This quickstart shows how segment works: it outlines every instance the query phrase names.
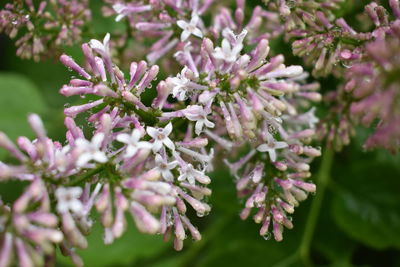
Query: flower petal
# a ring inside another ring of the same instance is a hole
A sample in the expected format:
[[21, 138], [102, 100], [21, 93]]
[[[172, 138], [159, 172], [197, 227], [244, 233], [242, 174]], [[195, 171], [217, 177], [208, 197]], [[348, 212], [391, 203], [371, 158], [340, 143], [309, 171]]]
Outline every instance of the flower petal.
[[185, 29], [188, 25], [189, 24], [185, 21], [183, 20], [179, 20], [178, 19], [177, 24], [181, 29], [185, 30]]
[[199, 28], [195, 28], [192, 33], [194, 35], [201, 38], [203, 37], [203, 33], [202, 32]]
[[153, 139], [157, 139], [156, 138], [158, 134], [158, 130], [156, 128], [148, 126], [146, 129], [146, 131], [150, 137], [151, 136]]
[[164, 133], [167, 137], [168, 136], [171, 134], [173, 127], [171, 122], [169, 123], [168, 123], [164, 129]]
[[88, 163], [92, 158], [92, 155], [89, 153], [84, 153], [80, 155], [76, 163], [77, 166], [81, 167]]
[[129, 144], [130, 142], [130, 136], [128, 134], [124, 133], [120, 134], [116, 137], [116, 140], [122, 143]]
[[172, 142], [170, 138], [165, 138], [163, 141], [163, 142], [165, 145], [166, 146], [170, 149], [173, 150], [175, 150], [175, 146], [173, 142]]
[[268, 151], [271, 161], [273, 162], [277, 161], [276, 160], [277, 155], [276, 157], [276, 151], [272, 149], [269, 149]]
[[182, 31], [180, 39], [181, 39], [181, 42], [183, 42], [187, 40], [191, 34], [191, 32], [186, 30]]
[[155, 140], [152, 146], [153, 153], [154, 152], [158, 152], [162, 147], [163, 142], [159, 140]]
[[103, 163], [107, 162], [108, 159], [104, 152], [100, 151], [98, 151], [93, 154], [93, 159], [98, 162]]
[[262, 144], [258, 146], [257, 149], [257, 150], [261, 152], [265, 152], [269, 150], [270, 149], [268, 145], [266, 144]]
[[99, 148], [100, 147], [102, 142], [103, 142], [105, 136], [104, 133], [98, 133], [94, 135], [92, 139], [92, 144], [97, 148]]
[[280, 142], [275, 142], [274, 147], [276, 148], [274, 149], [279, 149], [283, 148], [288, 147], [288, 144], [285, 142], [278, 141]]

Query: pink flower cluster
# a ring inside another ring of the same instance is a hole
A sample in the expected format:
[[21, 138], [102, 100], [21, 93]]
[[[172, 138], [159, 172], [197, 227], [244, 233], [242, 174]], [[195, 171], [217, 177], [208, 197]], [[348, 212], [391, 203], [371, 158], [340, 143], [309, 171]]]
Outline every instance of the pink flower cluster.
[[88, 8], [88, 0], [72, 0], [40, 1], [36, 7], [34, 1], [30, 0], [17, 0], [5, 5], [4, 9], [0, 10], [0, 32], [6, 33], [11, 39], [18, 38], [15, 43], [18, 48], [17, 55], [24, 59], [34, 59], [36, 62], [43, 58], [51, 56], [58, 55], [65, 45], [69, 46], [81, 42], [82, 29], [87, 22], [91, 20], [91, 12]]
[[[396, 112], [398, 105], [396, 89], [387, 90], [395, 85], [391, 84], [393, 78], [388, 78], [391, 74], [381, 70], [386, 68], [382, 64], [394, 65], [393, 59], [389, 59], [383, 49], [396, 53], [393, 47], [398, 37], [400, 14], [400, 2], [396, 0], [387, 0], [389, 9], [379, 1], [371, 1], [365, 4], [363, 12], [359, 14], [359, 19], [363, 25], [356, 30], [343, 18], [337, 16], [344, 1], [340, 0], [330, 1], [312, 1], [292, 0], [275, 1], [265, 0], [268, 11], [279, 13], [284, 24], [283, 32], [286, 40], [291, 43], [293, 54], [302, 57], [306, 65], [314, 68], [312, 73], [315, 77], [333, 75], [345, 82], [334, 91], [328, 92], [324, 97], [327, 103], [331, 105], [331, 109], [327, 117], [323, 119], [318, 131], [320, 138], [326, 140], [339, 150], [345, 145], [349, 144], [351, 138], [355, 133], [355, 127], [359, 124], [370, 127], [375, 124], [375, 131], [366, 142], [365, 148], [379, 147], [398, 152], [399, 146], [399, 139]], [[389, 79], [389, 84], [384, 83]]]
[[346, 75], [347, 84], [342, 88], [353, 97], [353, 101], [350, 107], [350, 114], [354, 119], [367, 127], [377, 120], [376, 130], [368, 138], [365, 144], [366, 148], [382, 147], [394, 153], [398, 152], [400, 148], [400, 85], [398, 81], [398, 77], [400, 62], [398, 57], [393, 55], [399, 54], [400, 46], [400, 20], [398, 20], [392, 25], [393, 36], [383, 39], [378, 39], [366, 45], [366, 57], [359, 63], [355, 64], [351, 67]]
[[[279, 20], [277, 14], [263, 10], [259, 5], [253, 10], [250, 18], [245, 18], [245, 0], [240, 0], [236, 1], [236, 8], [233, 12], [224, 6], [213, 0], [192, 1], [188, 0], [177, 1], [159, 0], [127, 2], [112, 0], [105, 0], [111, 7], [104, 7], [104, 14], [108, 16], [116, 15], [116, 21], [127, 20], [129, 24], [132, 37], [142, 41], [147, 40], [151, 40], [153, 44], [149, 49], [141, 47], [147, 52], [147, 61], [152, 64], [165, 56], [180, 50], [189, 42], [194, 50], [198, 53], [200, 49], [203, 37], [207, 36], [213, 40], [218, 40], [221, 36], [222, 31], [227, 28], [239, 32], [246, 28], [248, 32], [248, 36], [247, 40], [248, 44], [255, 44], [264, 38], [268, 38], [277, 34], [276, 29], [278, 26]], [[201, 17], [207, 14], [212, 14], [212, 25], [207, 25]], [[171, 64], [167, 60], [167, 64]]]
[[[154, 43], [145, 61], [131, 62], [128, 76], [115, 64], [110, 47], [110, 33], [101, 41], [94, 39], [81, 45], [86, 65], [78, 63], [65, 53], [59, 58], [65, 66], [78, 74], [59, 90], [66, 97], [80, 95], [84, 104], [69, 106], [64, 109], [67, 142], [63, 145], [49, 138], [39, 117], [33, 113], [27, 118], [36, 136], [33, 141], [25, 137], [17, 138], [17, 146], [4, 134], [0, 132], [0, 146], [8, 150], [15, 160], [0, 163], [0, 181], [21, 180], [29, 184], [14, 203], [1, 203], [0, 228], [0, 266], [9, 266], [15, 258], [22, 266], [41, 265], [45, 259], [53, 258], [56, 246], [78, 266], [84, 265], [75, 249], [88, 247], [86, 237], [94, 223], [94, 211], [99, 214], [99, 223], [104, 227], [104, 242], [110, 244], [126, 230], [128, 212], [140, 231], [149, 234], [163, 233], [165, 240], [172, 236], [175, 250], [182, 250], [186, 237], [190, 234], [194, 240], [202, 239], [199, 231], [192, 223], [186, 211], [192, 210], [201, 218], [212, 210], [207, 201], [212, 192], [208, 187], [215, 157], [221, 159], [228, 167], [234, 179], [239, 197], [246, 199], [245, 206], [240, 215], [242, 219], [252, 216], [255, 222], [261, 224], [260, 236], [269, 236], [271, 231], [277, 241], [282, 241], [283, 227], [292, 228], [291, 215], [300, 202], [316, 191], [316, 187], [310, 180], [310, 164], [314, 157], [320, 156], [320, 150], [312, 146], [317, 120], [313, 103], [321, 100], [318, 84], [306, 82], [308, 75], [301, 66], [286, 66], [282, 55], [269, 56], [269, 35], [261, 30], [262, 19], [272, 15], [258, 7], [244, 24], [244, 2], [239, 0], [233, 17], [225, 7], [216, 15], [212, 26], [206, 27], [200, 17], [208, 8], [212, 1], [151, 1], [132, 3], [114, 3], [113, 8], [118, 14], [117, 20], [126, 19], [145, 36], [156, 36], [160, 39]], [[169, 75], [166, 79], [156, 82], [161, 67], [151, 64], [165, 56], [171, 50], [181, 70], [177, 74], [165, 71]], [[88, 137], [76, 123], [82, 116], [87, 116]], [[157, 92], [150, 100], [148, 92]]]

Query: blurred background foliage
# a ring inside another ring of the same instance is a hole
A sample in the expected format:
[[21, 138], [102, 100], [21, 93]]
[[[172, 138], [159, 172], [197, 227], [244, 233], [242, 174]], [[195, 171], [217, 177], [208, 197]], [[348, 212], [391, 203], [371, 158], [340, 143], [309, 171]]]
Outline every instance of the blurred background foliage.
[[[161, 236], [150, 236], [139, 233], [130, 221], [129, 231], [111, 246], [103, 245], [101, 228], [96, 226], [89, 238], [89, 249], [79, 252], [88, 266], [231, 266], [301, 266], [310, 264], [318, 266], [400, 266], [400, 155], [392, 155], [385, 151], [363, 152], [362, 145], [368, 130], [360, 128], [351, 145], [327, 159], [333, 152], [324, 148], [325, 155], [323, 159], [316, 160], [312, 165], [313, 177], [323, 188], [326, 184], [325, 193], [318, 193], [307, 200], [297, 209], [293, 217], [295, 229], [285, 231], [283, 242], [278, 243], [273, 240], [266, 240], [258, 234], [259, 226], [252, 221], [241, 221], [238, 216], [241, 206], [235, 195], [235, 189], [230, 176], [226, 169], [219, 169], [212, 174], [213, 180], [212, 184], [213, 194], [209, 202], [213, 204], [212, 214], [203, 218], [196, 219], [204, 238], [195, 244], [188, 239], [182, 252], [175, 252], [170, 243], [164, 243]], [[15, 47], [7, 37], [0, 35], [0, 129], [15, 140], [20, 135], [33, 136], [26, 121], [26, 115], [30, 112], [36, 112], [42, 116], [51, 138], [64, 141], [63, 108], [65, 104], [82, 101], [79, 97], [66, 99], [57, 92], [72, 74], [55, 59], [37, 63], [20, 59], [15, 56]], [[93, 30], [101, 36], [106, 32], [122, 27], [110, 18], [102, 18], [100, 10], [101, 1], [93, 1]], [[287, 64], [301, 64], [300, 59], [291, 55], [289, 46], [280, 39], [271, 42], [274, 53], [284, 53]], [[0, 194], [5, 201], [13, 199], [19, 192], [21, 184], [1, 183]], [[79, 63], [83, 60], [78, 46], [66, 48], [66, 53], [72, 55]], [[329, 78], [320, 81], [324, 90], [333, 89], [338, 83], [337, 79]], [[57, 266], [71, 266], [70, 261], [61, 256], [57, 258]], [[319, 108], [321, 114], [327, 111], [322, 104]], [[5, 153], [0, 150], [0, 159], [4, 159]], [[351, 13], [346, 9], [346, 16], [351, 18]], [[249, 2], [250, 6], [256, 5], [257, 1]]]

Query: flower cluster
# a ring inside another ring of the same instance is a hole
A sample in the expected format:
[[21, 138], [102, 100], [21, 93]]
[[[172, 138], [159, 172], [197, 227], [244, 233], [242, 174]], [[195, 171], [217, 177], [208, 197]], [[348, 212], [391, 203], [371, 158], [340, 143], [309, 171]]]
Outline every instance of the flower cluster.
[[[363, 31], [357, 31], [348, 24], [346, 20], [335, 15], [340, 8], [343, 0], [325, 1], [309, 1], [296, 0], [292, 1], [265, 1], [268, 8], [277, 12], [281, 15], [282, 19], [285, 24], [284, 31], [286, 40], [291, 41], [293, 54], [303, 57], [306, 64], [313, 67], [313, 74], [316, 76], [326, 76], [330, 74], [342, 76], [345, 69], [355, 61], [361, 58], [365, 50], [364, 44], [376, 38], [384, 38], [385, 35], [391, 33], [391, 27], [392, 23], [389, 17], [389, 12], [382, 6], [373, 1], [365, 6], [362, 19], [367, 21], [366, 25], [371, 25]], [[389, 4], [396, 20], [400, 16], [399, 0], [390, 0]]]
[[357, 42], [357, 33], [342, 19], [337, 19], [333, 12], [340, 8], [340, 5], [343, 0], [326, 1], [304, 1], [300, 0], [286, 1], [272, 1], [266, 0], [263, 2], [267, 5], [267, 9], [277, 12], [280, 16], [284, 25], [283, 31], [285, 36], [286, 41], [291, 41], [293, 53], [295, 55], [303, 57], [306, 64], [313, 67], [313, 75], [318, 76], [325, 76], [329, 74], [337, 72], [336, 66], [339, 60], [339, 55], [349, 44]]
[[[125, 80], [124, 75], [118, 68], [111, 63], [109, 51], [109, 34], [102, 43], [93, 39], [89, 44], [84, 44], [82, 48], [92, 71], [87, 72], [66, 55], [61, 56], [62, 63], [78, 72], [86, 80], [74, 79], [61, 89], [61, 93], [68, 96], [76, 94], [90, 94], [100, 96], [98, 100], [79, 106], [73, 106], [65, 109], [66, 116], [73, 117], [84, 111], [97, 108], [97, 112], [93, 113], [88, 120], [95, 125], [104, 125], [99, 127], [107, 131], [104, 136], [111, 136], [109, 142], [113, 142], [112, 138], [125, 145], [118, 149], [119, 159], [117, 172], [121, 172], [131, 179], [120, 181], [122, 189], [132, 189], [136, 191], [130, 196], [137, 201], [136, 210], [142, 210], [141, 203], [151, 210], [161, 211], [160, 221], [137, 223], [138, 228], [144, 232], [153, 233], [158, 232], [168, 235], [171, 231], [175, 232], [174, 247], [180, 251], [186, 236], [184, 228], [189, 230], [195, 240], [200, 240], [200, 234], [185, 215], [187, 202], [201, 218], [210, 211], [210, 206], [201, 200], [212, 192], [205, 186], [210, 183], [210, 178], [204, 173], [211, 168], [212, 155], [207, 154], [205, 148], [209, 141], [204, 138], [192, 138], [192, 128], [187, 128], [187, 132], [173, 131], [173, 124], [184, 124], [185, 119], [177, 121], [159, 119], [162, 111], [157, 107], [158, 97], [154, 99], [151, 108], [141, 102], [140, 96], [157, 76], [159, 66], [148, 67], [146, 61], [133, 62], [130, 67], [130, 80]], [[104, 196], [104, 211], [109, 219], [112, 208], [107, 200], [109, 196], [108, 189]], [[117, 205], [125, 206], [127, 201], [120, 193], [121, 199], [116, 201]], [[110, 118], [106, 125], [103, 121], [107, 114]], [[112, 239], [113, 235], [111, 231], [105, 237]], [[118, 132], [112, 129], [123, 129]], [[158, 84], [157, 90], [163, 86]]]
[[392, 73], [386, 66], [396, 66], [396, 57], [389, 56], [388, 52], [396, 53], [396, 40], [398, 40], [400, 13], [400, 6], [399, 1], [389, 1], [395, 20], [390, 21], [387, 10], [373, 2], [365, 7], [365, 12], [373, 22], [375, 29], [367, 33], [363, 33], [367, 38], [352, 49], [344, 49], [340, 54], [342, 61], [341, 67], [347, 70], [340, 75], [345, 81], [336, 92], [329, 92], [326, 96], [326, 101], [332, 105], [331, 112], [320, 126], [320, 136], [327, 136], [328, 142], [332, 143], [336, 149], [340, 149], [344, 145], [350, 144], [350, 137], [355, 134], [355, 126], [359, 124], [366, 126], [375, 125], [375, 129], [365, 144], [366, 149], [380, 147], [394, 152], [399, 150], [399, 131], [396, 127], [398, 104], [397, 98], [396, 79], [393, 79]]
[[106, 0], [110, 7], [104, 7], [104, 15], [109, 16], [116, 15], [115, 21], [127, 20], [128, 22], [131, 35], [140, 40], [149, 39], [156, 40], [147, 52], [147, 61], [152, 64], [171, 51], [189, 39], [193, 42], [198, 42], [204, 35], [205, 27], [203, 22], [200, 17], [209, 7], [212, 4], [213, 0], [197, 1], [168, 1], [164, 0], [150, 1], [138, 1], [134, 3], [111, 0]]
[[204, 39], [199, 55], [193, 54], [189, 45], [176, 54], [177, 59], [185, 65], [181, 73], [165, 81], [165, 95], [170, 94], [179, 102], [175, 104], [164, 102], [164, 107], [180, 105], [184, 108], [169, 112], [164, 112], [161, 118], [165, 120], [184, 117], [193, 122], [196, 134], [204, 133], [221, 148], [233, 152], [245, 149], [247, 154], [234, 163], [229, 163], [238, 157], [225, 157], [224, 159], [236, 181], [239, 197], [247, 197], [246, 206], [241, 215], [243, 219], [248, 217], [252, 208], [257, 208], [258, 212], [254, 216], [255, 222], [264, 224], [259, 234], [264, 235], [268, 234], [270, 218], [273, 218], [273, 230], [276, 241], [282, 241], [282, 224], [291, 229], [291, 223], [285, 213], [292, 213], [300, 201], [304, 200], [309, 192], [315, 192], [315, 185], [305, 181], [310, 175], [308, 163], [315, 157], [320, 155], [320, 150], [307, 145], [315, 134], [315, 123], [319, 121], [314, 115], [314, 108], [302, 114], [301, 111], [308, 107], [310, 101], [319, 101], [322, 97], [316, 92], [319, 84], [308, 84], [303, 81], [307, 75], [300, 66], [284, 66], [282, 54], [266, 60], [270, 48], [267, 39], [262, 39], [251, 53], [243, 53], [243, 43], [247, 36], [246, 29], [237, 35], [230, 29], [224, 29], [221, 47], [215, 47], [210, 39]]
[[[51, 255], [54, 243], [59, 245], [64, 255], [70, 256], [76, 265], [82, 265], [80, 258], [74, 251], [74, 247], [87, 248], [86, 236], [93, 225], [93, 212], [95, 208], [100, 215], [100, 221], [104, 228], [104, 243], [110, 243], [122, 235], [126, 227], [125, 213], [129, 212], [140, 231], [151, 234], [162, 233], [168, 237], [173, 231], [175, 249], [181, 250], [188, 230], [195, 240], [201, 239], [200, 233], [185, 214], [189, 204], [200, 217], [207, 215], [211, 208], [203, 199], [212, 192], [205, 186], [211, 182], [205, 172], [211, 168], [212, 155], [207, 154], [205, 148], [209, 141], [204, 138], [192, 138], [190, 127], [185, 133], [174, 131], [172, 121], [160, 121], [153, 111], [140, 102], [140, 95], [155, 77], [158, 66], [153, 66], [146, 72], [146, 62], [132, 63], [130, 81], [125, 81], [122, 72], [112, 65], [110, 59], [107, 35], [103, 44], [95, 39], [82, 47], [90, 67], [87, 71], [66, 55], [61, 55], [61, 61], [68, 67], [80, 74], [83, 79], [73, 79], [60, 90], [64, 95], [91, 94], [100, 97], [96, 101], [80, 106], [73, 106], [65, 109], [65, 120], [67, 144], [63, 146], [47, 137], [40, 118], [36, 115], [29, 115], [29, 121], [38, 138], [32, 141], [22, 136], [17, 140], [18, 148], [2, 133], [0, 137], [0, 146], [8, 150], [20, 163], [16, 165], [0, 163], [0, 180], [14, 179], [27, 181], [31, 184], [13, 206], [4, 208], [7, 212], [7, 217], [2, 221], [1, 232], [4, 248], [11, 246], [9, 242], [18, 242], [16, 254], [31, 262], [44, 259], [40, 255]], [[81, 130], [75, 123], [74, 117], [90, 109], [94, 111], [88, 120], [93, 124], [93, 137], [88, 141]], [[44, 202], [43, 207], [31, 215], [29, 205], [33, 205], [35, 200]], [[34, 237], [27, 236], [22, 240], [18, 235], [28, 235], [24, 228], [36, 229]], [[37, 251], [27, 251], [32, 242], [43, 249]], [[17, 228], [15, 217], [24, 218], [21, 228]], [[12, 248], [2, 254], [7, 261], [11, 258]], [[55, 209], [50, 209], [49, 201], [56, 201]]]
[[[378, 43], [383, 47], [389, 48], [396, 38], [400, 16], [400, 4], [398, 0], [388, 0], [389, 12], [379, 1], [372, 1], [364, 6], [364, 10], [360, 16], [365, 26], [355, 29], [343, 18], [338, 17], [342, 0], [332, 1], [305, 1], [264, 1], [268, 10], [274, 11], [280, 14], [284, 25], [284, 34], [287, 41], [291, 42], [293, 54], [301, 56], [306, 64], [312, 67], [314, 76], [327, 76], [332, 74], [338, 78], [346, 81], [334, 92], [328, 92], [325, 96], [326, 102], [332, 106], [328, 115], [319, 126], [319, 135], [339, 150], [345, 145], [349, 144], [351, 136], [355, 134], [355, 126], [360, 123], [366, 126], [378, 121], [375, 132], [366, 143], [366, 148], [381, 147], [394, 151], [398, 150], [397, 127], [389, 128], [381, 126], [396, 122], [395, 116], [389, 118], [387, 114], [397, 109], [395, 101], [396, 97], [379, 93], [375, 94], [373, 99], [369, 98], [368, 106], [374, 106], [381, 111], [366, 112], [365, 106], [359, 105], [360, 100], [369, 95], [374, 85], [386, 89], [386, 85], [369, 84], [370, 80], [383, 81], [387, 80], [385, 73], [375, 71], [376, 65], [374, 61], [381, 62], [386, 58], [378, 59], [378, 56], [371, 56], [372, 47], [377, 48]], [[359, 119], [359, 117], [366, 113], [370, 115]]]
[[59, 53], [63, 46], [67, 45], [69, 46], [81, 42], [82, 28], [91, 18], [91, 12], [88, 8], [88, 0], [62, 0], [42, 1], [35, 7], [34, 1], [30, 0], [18, 0], [5, 5], [4, 9], [0, 10], [0, 32], [4, 32], [12, 39], [17, 38], [15, 43], [17, 47], [17, 55], [22, 58], [27, 59], [33, 58], [36, 61], [53, 55]]
[[400, 85], [397, 76], [400, 70], [400, 60], [398, 56], [400, 47], [400, 19], [393, 26], [393, 37], [389, 37], [385, 39], [378, 39], [366, 45], [366, 58], [361, 62], [353, 65], [348, 71], [346, 75], [346, 83], [343, 89], [352, 96], [353, 100], [350, 107], [350, 115], [356, 120], [360, 121], [363, 125], [368, 126], [377, 121], [376, 130], [368, 139], [365, 144], [366, 148], [379, 147], [383, 147], [394, 153], [398, 152], [400, 148]]
[[[28, 120], [36, 136], [34, 140], [19, 136], [16, 146], [5, 134], [0, 133], [0, 146], [7, 150], [14, 159], [0, 163], [0, 181], [19, 180], [28, 184], [21, 196], [12, 204], [0, 203], [0, 266], [10, 265], [14, 259], [21, 263], [41, 265], [42, 261], [53, 258], [56, 246], [78, 266], [83, 264], [75, 249], [88, 247], [86, 237], [96, 220], [104, 227], [104, 243], [109, 244], [122, 235], [127, 227], [127, 212], [141, 232], [151, 234], [163, 234], [165, 240], [172, 236], [175, 250], [181, 250], [188, 234], [195, 240], [201, 240], [201, 234], [191, 221], [187, 211], [192, 209], [199, 218], [207, 215], [212, 207], [206, 202], [212, 192], [207, 186], [212, 182], [208, 172], [213, 170], [214, 155], [227, 165], [236, 183], [239, 198], [245, 199], [245, 206], [240, 216], [243, 220], [251, 215], [255, 221], [262, 224], [260, 234], [267, 239], [273, 233], [275, 240], [282, 241], [283, 227], [292, 228], [290, 213], [317, 188], [310, 180], [310, 164], [314, 157], [320, 156], [320, 150], [312, 146], [318, 120], [312, 103], [320, 101], [319, 84], [308, 82], [308, 75], [301, 66], [286, 66], [282, 55], [269, 56], [269, 38], [275, 36], [282, 30], [276, 14], [256, 7], [249, 18], [244, 17], [244, 1], [238, 0], [234, 13], [219, 3], [210, 25], [205, 25], [203, 14], [208, 10], [213, 1], [169, 1], [165, 0], [126, 2], [109, 0], [112, 8], [105, 8], [105, 12], [117, 14], [116, 20], [126, 20], [138, 43], [150, 37], [157, 37], [147, 54], [147, 60], [130, 62], [129, 75], [125, 75], [114, 59], [110, 34], [106, 34], [103, 41], [93, 39], [81, 46], [86, 64], [77, 63], [70, 55], [62, 54], [59, 59], [68, 69], [78, 74], [59, 90], [63, 96], [81, 96], [80, 103], [65, 107], [66, 143], [62, 144], [49, 138], [38, 115], [30, 114]], [[180, 67], [179, 73], [167, 72], [168, 77], [158, 82], [160, 67], [152, 64], [162, 58]], [[84, 131], [77, 123], [83, 116], [88, 121]], [[77, 2], [60, 1], [64, 5]]]
[[[0, 226], [1, 248], [0, 266], [10, 266], [14, 257], [24, 266], [45, 266], [44, 260], [46, 256], [54, 259], [54, 244], [60, 244], [64, 237], [62, 232], [58, 228], [58, 217], [50, 211], [51, 205], [48, 192], [42, 180], [36, 177], [32, 178], [31, 183], [27, 189], [14, 203], [11, 207], [5, 204], [0, 199]], [[5, 175], [5, 166], [1, 166], [1, 173], [2, 179]]]
[[[239, 32], [246, 28], [249, 33], [248, 40], [249, 44], [255, 44], [262, 39], [270, 37], [280, 32], [274, 30], [279, 27], [279, 19], [275, 13], [266, 11], [259, 6], [254, 9], [250, 18], [245, 23], [245, 1], [238, 0], [236, 10], [233, 12], [224, 6], [210, 7], [217, 4], [213, 0], [191, 1], [187, 0], [179, 1], [168, 1], [166, 0], [130, 2], [126, 3], [120, 1], [110, 0], [105, 0], [112, 6], [103, 8], [106, 16], [116, 15], [115, 21], [128, 20], [132, 36], [138, 39], [148, 38], [157, 40], [150, 48], [147, 55], [147, 62], [154, 63], [170, 52], [175, 52], [180, 50], [184, 47], [186, 43], [190, 42], [192, 49], [198, 52], [201, 46], [201, 38], [207, 36], [213, 39], [218, 39], [225, 28]], [[218, 10], [213, 16], [213, 23], [208, 27], [201, 17], [206, 13], [210, 13], [212, 8]]]

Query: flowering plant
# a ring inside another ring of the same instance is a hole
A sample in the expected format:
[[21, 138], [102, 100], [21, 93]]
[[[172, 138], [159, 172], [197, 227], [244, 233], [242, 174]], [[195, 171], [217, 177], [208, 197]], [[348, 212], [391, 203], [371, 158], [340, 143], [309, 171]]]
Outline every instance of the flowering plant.
[[[221, 178], [216, 175], [223, 165], [229, 172], [241, 203], [240, 219], [251, 218], [259, 225], [259, 234], [266, 239], [283, 240], [283, 228], [293, 229], [292, 215], [301, 202], [317, 192], [317, 187], [312, 178], [311, 163], [323, 153], [317, 198], [306, 229], [315, 225], [332, 161], [332, 145], [339, 149], [348, 144], [358, 122], [368, 126], [378, 121], [375, 130], [366, 142], [366, 148], [381, 147], [396, 152], [399, 146], [398, 58], [390, 56], [398, 52], [400, 33], [399, 27], [400, 7], [398, 0], [388, 1], [394, 16], [388, 17], [385, 8], [374, 1], [364, 7], [374, 26], [368, 31], [356, 31], [342, 18], [336, 19], [343, 1], [266, 1], [253, 8], [243, 0], [237, 0], [233, 9], [229, 3], [206, 0], [157, 0], [125, 1], [105, 0], [101, 5], [106, 20], [125, 27], [125, 31], [95, 33], [89, 25], [94, 9], [88, 1], [68, 0], [34, 2], [21, 0], [6, 4], [0, 12], [0, 30], [11, 38], [17, 38], [17, 56], [37, 61], [56, 57], [74, 76], [59, 89], [59, 94], [72, 99], [63, 109], [65, 131], [58, 142], [50, 138], [39, 115], [31, 113], [26, 117], [35, 137], [21, 136], [14, 141], [0, 131], [0, 146], [10, 154], [0, 162], [0, 183], [20, 183], [20, 193], [13, 198], [0, 200], [0, 266], [45, 266], [54, 264], [58, 250], [77, 266], [85, 265], [79, 250], [89, 248], [88, 238], [95, 227], [101, 226], [103, 243], [108, 245], [118, 241], [132, 226], [143, 233], [163, 236], [165, 241], [171, 239], [175, 250], [182, 251], [188, 235], [200, 242], [203, 217], [212, 212], [212, 199], [217, 190], [210, 187]], [[292, 45], [292, 54], [304, 58], [304, 65], [286, 63], [275, 43], [282, 37]], [[319, 77], [330, 75], [342, 80], [335, 91], [320, 90]], [[311, 233], [307, 230], [298, 254], [308, 265]], [[332, 110], [320, 121], [316, 115], [321, 99], [331, 104]], [[327, 148], [321, 152], [317, 139], [327, 141]], [[81, 44], [79, 53], [65, 47]], [[311, 65], [310, 73], [304, 70]]]

